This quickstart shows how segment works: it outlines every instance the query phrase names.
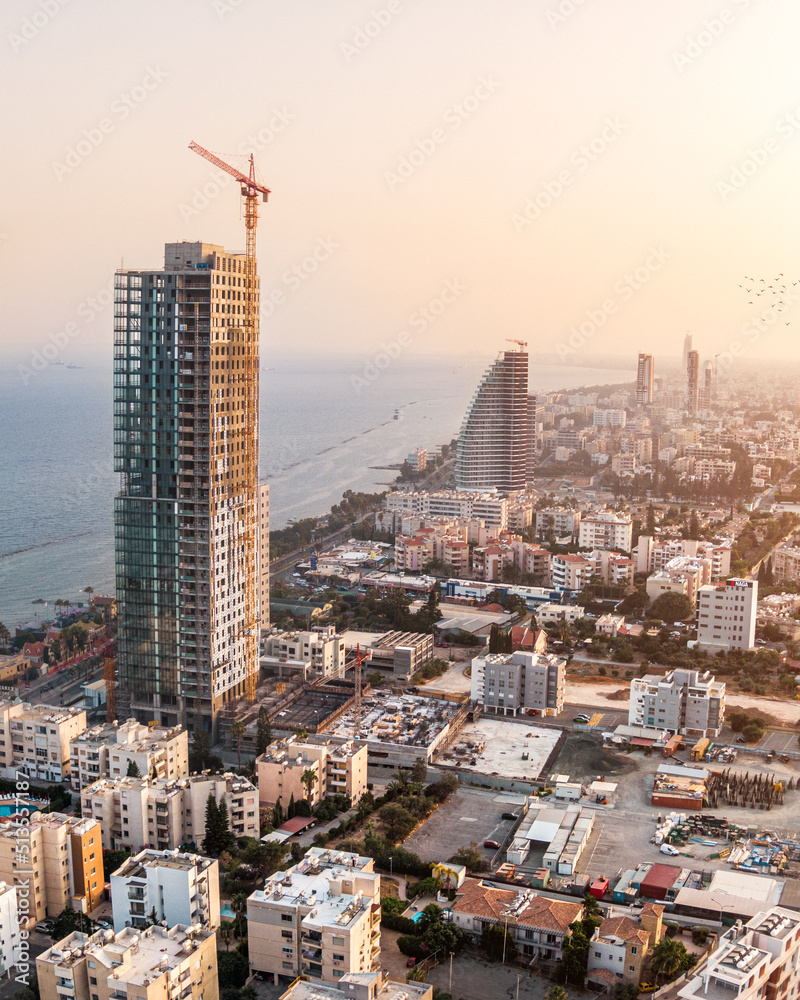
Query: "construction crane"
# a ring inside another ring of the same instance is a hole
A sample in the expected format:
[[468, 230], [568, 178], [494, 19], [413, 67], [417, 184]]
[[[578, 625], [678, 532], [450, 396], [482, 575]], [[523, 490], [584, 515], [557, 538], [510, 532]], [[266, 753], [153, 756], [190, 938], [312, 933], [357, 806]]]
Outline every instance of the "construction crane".
[[520, 340], [509, 338], [505, 338], [507, 342], [515, 343], [521, 347], [527, 348], [528, 343]]
[[246, 452], [242, 476], [245, 499], [243, 507], [240, 539], [244, 547], [244, 573], [246, 582], [244, 597], [244, 624], [239, 633], [249, 638], [245, 655], [245, 697], [248, 702], [254, 701], [258, 674], [258, 630], [259, 610], [256, 605], [256, 580], [258, 429], [259, 345], [257, 317], [256, 234], [258, 219], [258, 201], [267, 202], [270, 190], [256, 182], [254, 156], [249, 156], [249, 173], [246, 174], [222, 160], [219, 156], [192, 141], [189, 145], [190, 149], [239, 181], [241, 194], [244, 200], [246, 241], [243, 297], [244, 301], [241, 327], [243, 335], [241, 381], [244, 398]]

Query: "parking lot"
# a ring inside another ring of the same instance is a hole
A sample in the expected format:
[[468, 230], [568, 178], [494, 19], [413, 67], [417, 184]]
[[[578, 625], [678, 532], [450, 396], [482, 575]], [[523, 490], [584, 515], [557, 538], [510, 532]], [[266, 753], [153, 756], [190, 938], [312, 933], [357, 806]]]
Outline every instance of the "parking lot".
[[[482, 849], [483, 842], [488, 839], [502, 843], [514, 825], [513, 820], [502, 820], [502, 813], [507, 811], [519, 813], [524, 797], [514, 793], [480, 789], [469, 786], [461, 786], [455, 794], [445, 803], [416, 831], [402, 845], [416, 853], [425, 861], [445, 861], [462, 847], [466, 847], [475, 841]], [[488, 860], [495, 852], [487, 849], [484, 854]]]
[[797, 753], [800, 748], [796, 732], [787, 732], [771, 731], [766, 733], [762, 739], [757, 745], [760, 748], [774, 751], [779, 754], [787, 752]]

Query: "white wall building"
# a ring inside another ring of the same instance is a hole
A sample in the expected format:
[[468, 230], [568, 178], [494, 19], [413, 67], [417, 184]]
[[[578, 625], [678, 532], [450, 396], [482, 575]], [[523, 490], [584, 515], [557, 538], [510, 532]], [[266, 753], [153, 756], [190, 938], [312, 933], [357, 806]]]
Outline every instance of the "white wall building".
[[82, 709], [57, 707], [13, 701], [0, 701], [0, 764], [4, 769], [5, 776], [14, 779], [19, 770], [30, 777], [59, 782], [70, 776], [70, 741], [86, 729], [86, 712]]
[[[17, 902], [17, 891], [15, 886], [4, 882], [0, 882], [0, 975], [7, 974], [12, 967], [21, 959], [20, 948], [20, 937], [19, 914]], [[26, 962], [28, 952], [26, 947]]]
[[756, 580], [732, 579], [723, 584], [702, 586], [699, 590], [697, 602], [698, 644], [701, 648], [749, 649], [754, 647], [758, 596], [758, 584]]
[[217, 860], [193, 854], [147, 849], [126, 860], [110, 877], [112, 910], [115, 932], [129, 926], [143, 928], [149, 925], [153, 912], [158, 923], [165, 921], [169, 927], [179, 924], [189, 926], [198, 923], [210, 931], [218, 928], [220, 923], [219, 876]]
[[615, 548], [630, 553], [632, 542], [632, 519], [629, 515], [617, 514], [611, 510], [603, 513], [586, 516], [582, 518], [579, 529], [579, 544], [580, 548], [603, 549]]
[[430, 516], [475, 518], [484, 520], [487, 525], [497, 526], [501, 531], [508, 527], [508, 499], [492, 492], [480, 491], [470, 491], [444, 490], [436, 491], [395, 492], [387, 494], [384, 501], [387, 511], [406, 511]]
[[263, 650], [260, 660], [261, 666], [274, 668], [280, 675], [284, 669], [304, 670], [309, 681], [319, 678], [343, 675], [345, 664], [345, 647], [343, 635], [336, 632], [334, 625], [317, 626], [309, 631], [283, 632], [265, 637], [263, 641]]
[[629, 726], [663, 729], [686, 735], [707, 736], [718, 736], [724, 721], [726, 688], [724, 683], [718, 681], [707, 671], [676, 669], [663, 676], [648, 675], [631, 680], [629, 711]]
[[77, 791], [103, 777], [124, 777], [131, 762], [135, 764], [141, 777], [177, 778], [188, 775], [188, 733], [181, 727], [149, 727], [132, 718], [122, 723], [107, 723], [87, 730], [70, 741], [70, 775], [72, 788]]
[[530, 710], [549, 716], [558, 715], [563, 709], [565, 686], [566, 661], [553, 655], [517, 651], [511, 654], [493, 653], [473, 658], [471, 676], [471, 700], [484, 704], [485, 709], [512, 715]]

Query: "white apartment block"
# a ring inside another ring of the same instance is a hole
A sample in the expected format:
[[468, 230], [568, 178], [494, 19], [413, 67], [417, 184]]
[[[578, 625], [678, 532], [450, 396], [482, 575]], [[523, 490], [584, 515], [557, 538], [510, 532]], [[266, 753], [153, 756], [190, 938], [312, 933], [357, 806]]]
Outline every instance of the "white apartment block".
[[55, 918], [68, 906], [85, 913], [91, 912], [102, 901], [105, 884], [100, 826], [96, 821], [57, 813], [42, 814], [37, 812], [30, 815], [30, 822], [23, 829], [8, 819], [0, 824], [0, 879], [10, 885], [24, 887], [29, 895], [30, 915], [38, 921], [47, 916]]
[[188, 733], [180, 726], [168, 728], [159, 726], [149, 727], [132, 718], [122, 723], [107, 723], [87, 730], [70, 741], [70, 774], [72, 788], [77, 791], [103, 777], [124, 777], [131, 762], [135, 764], [141, 777], [176, 778], [188, 775]]
[[[8, 975], [11, 968], [21, 960], [19, 915], [16, 886], [0, 881], [0, 975]], [[28, 951], [26, 946], [24, 960], [28, 962]]]
[[120, 932], [98, 931], [91, 936], [75, 931], [36, 958], [36, 968], [41, 1000], [219, 1000], [216, 932], [180, 925], [167, 929], [156, 925], [141, 930], [128, 927]]
[[646, 535], [640, 535], [632, 554], [636, 573], [648, 573], [661, 571], [674, 559], [681, 557], [690, 557], [710, 560], [711, 581], [719, 580], [726, 577], [730, 571], [731, 549], [732, 543], [730, 539], [712, 543], [687, 539], [666, 539], [662, 540]]
[[718, 736], [724, 722], [726, 685], [718, 681], [707, 671], [702, 673], [696, 670], [675, 669], [663, 676], [648, 675], [631, 680], [629, 711], [629, 725], [633, 726], [659, 729], [690, 736], [713, 737]]
[[310, 631], [283, 632], [265, 637], [262, 644], [261, 666], [275, 669], [280, 674], [286, 669], [303, 670], [308, 681], [333, 676], [343, 676], [345, 667], [345, 648], [343, 635], [337, 633], [333, 625], [313, 627]]
[[712, 559], [684, 556], [678, 556], [666, 563], [663, 569], [650, 575], [646, 583], [646, 590], [651, 602], [665, 592], [684, 593], [691, 601], [694, 608], [699, 588], [710, 583], [712, 576]]
[[581, 511], [562, 508], [548, 508], [536, 510], [536, 532], [542, 538], [547, 532], [552, 530], [556, 538], [568, 536], [576, 537], [581, 523]]
[[622, 452], [612, 455], [611, 462], [611, 466], [612, 472], [619, 476], [634, 476], [638, 470], [639, 461], [635, 454], [627, 452]]
[[471, 676], [471, 701], [482, 703], [486, 710], [494, 710], [496, 714], [514, 715], [531, 711], [546, 716], [554, 716], [562, 713], [564, 701], [566, 661], [553, 655], [517, 651], [513, 653], [492, 653], [473, 658]]
[[104, 778], [83, 789], [81, 796], [82, 813], [86, 817], [94, 817], [102, 826], [103, 848], [136, 852], [146, 848], [169, 850], [188, 844], [200, 849], [205, 836], [205, 820], [209, 794], [219, 802], [225, 799], [231, 831], [238, 837], [259, 837], [260, 831], [257, 788], [247, 779], [239, 775], [227, 773], [214, 775], [202, 774], [179, 779], [119, 778]]
[[258, 547], [257, 597], [259, 610], [260, 628], [262, 632], [270, 627], [270, 555], [269, 536], [270, 488], [268, 483], [262, 483], [258, 485], [257, 507], [258, 527], [257, 531]]
[[[295, 801], [307, 798], [313, 809], [324, 797], [341, 794], [347, 795], [355, 805], [367, 790], [367, 744], [358, 745], [351, 741], [336, 744], [329, 740], [323, 743], [301, 742], [292, 736], [270, 745], [264, 753], [256, 758], [256, 771], [260, 805], [271, 806], [280, 800], [284, 809], [288, 807], [293, 797]], [[302, 778], [308, 770], [315, 775], [308, 789]]]
[[758, 581], [742, 579], [732, 579], [722, 584], [702, 586], [698, 592], [697, 607], [698, 634], [697, 643], [701, 648], [750, 649], [755, 645], [755, 635], [758, 595]]
[[708, 480], [717, 479], [729, 479], [736, 472], [736, 462], [731, 462], [723, 461], [716, 459], [695, 459], [693, 474], [696, 479]]
[[557, 624], [561, 622], [571, 623], [582, 619], [585, 615], [585, 609], [580, 605], [566, 605], [549, 603], [540, 605], [534, 611], [537, 623], [541, 627], [550, 624]]
[[800, 550], [790, 545], [784, 545], [774, 550], [772, 557], [772, 567], [775, 580], [779, 582], [788, 581], [795, 581], [800, 579]]
[[595, 409], [593, 416], [593, 424], [596, 427], [611, 428], [625, 428], [627, 421], [627, 415], [625, 409]]
[[574, 554], [553, 554], [551, 562], [551, 575], [552, 585], [555, 589], [573, 591], [580, 590], [590, 581], [592, 574], [592, 564], [581, 556]]
[[800, 994], [800, 913], [780, 907], [774, 907], [756, 915], [744, 925], [739, 920], [720, 937], [718, 945], [697, 972], [688, 972], [686, 984], [677, 992], [683, 1000], [707, 1000], [711, 998], [735, 998], [739, 1000], [795, 1000]]
[[349, 853], [310, 848], [300, 863], [267, 878], [264, 888], [251, 894], [247, 902], [249, 958], [252, 970], [272, 974], [277, 984], [279, 976], [294, 977], [304, 975], [316, 980], [335, 982], [352, 973], [377, 971], [380, 966], [380, 875], [373, 870], [373, 859]]
[[219, 869], [217, 860], [194, 854], [147, 849], [126, 860], [110, 877], [112, 911], [115, 932], [119, 932], [126, 927], [145, 928], [154, 913], [158, 924], [165, 920], [168, 927], [177, 925], [192, 926], [198, 924], [211, 931], [220, 926]]
[[296, 979], [287, 991], [281, 994], [280, 1000], [433, 1000], [433, 985], [416, 983], [405, 980], [392, 979], [387, 972], [378, 971], [369, 973], [355, 973], [345, 975], [334, 984], [323, 983], [313, 980]]
[[615, 548], [630, 553], [632, 542], [632, 519], [629, 515], [616, 514], [610, 511], [600, 514], [595, 514], [583, 517], [579, 527], [579, 544], [580, 548], [603, 549]]
[[634, 565], [631, 559], [616, 552], [604, 550], [595, 550], [583, 556], [591, 565], [591, 574], [607, 585], [624, 586], [633, 585]]
[[82, 709], [35, 705], [18, 701], [0, 701], [0, 766], [5, 777], [15, 778], [18, 771], [35, 778], [58, 782], [70, 777], [70, 741], [86, 730], [87, 721], [86, 712]]
[[464, 517], [482, 519], [488, 525], [496, 526], [501, 530], [506, 530], [508, 523], [508, 500], [492, 492], [444, 490], [432, 492], [422, 491], [388, 493], [385, 499], [386, 511], [406, 511], [427, 516], [436, 516], [452, 518]]

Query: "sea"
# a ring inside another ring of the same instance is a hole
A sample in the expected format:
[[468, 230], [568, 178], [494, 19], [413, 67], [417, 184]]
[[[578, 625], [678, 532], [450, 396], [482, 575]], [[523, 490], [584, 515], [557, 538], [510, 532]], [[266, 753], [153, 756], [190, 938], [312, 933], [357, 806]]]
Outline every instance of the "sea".
[[[53, 365], [23, 380], [15, 367], [0, 368], [0, 620], [10, 628], [52, 615], [56, 598], [81, 602], [88, 586], [98, 594], [114, 594], [113, 498], [120, 485], [113, 468], [112, 427], [112, 374], [108, 367]], [[487, 362], [486, 356], [433, 356], [400, 358], [379, 369], [360, 356], [286, 356], [271, 355], [260, 375], [260, 477], [271, 484], [271, 526], [284, 527], [290, 519], [325, 514], [346, 490], [374, 492], [389, 487], [397, 472], [385, 467], [402, 463], [410, 451], [422, 446], [430, 452], [454, 439]], [[539, 364], [531, 363], [530, 392], [633, 381], [634, 370]]]

